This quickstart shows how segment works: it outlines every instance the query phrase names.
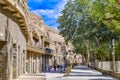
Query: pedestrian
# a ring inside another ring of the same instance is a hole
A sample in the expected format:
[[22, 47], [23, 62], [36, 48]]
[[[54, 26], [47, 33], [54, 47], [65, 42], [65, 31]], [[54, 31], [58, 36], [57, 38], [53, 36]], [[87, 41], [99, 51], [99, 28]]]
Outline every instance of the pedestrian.
[[56, 71], [56, 66], [54, 64], [54, 71]]
[[48, 72], [50, 72], [51, 68], [52, 67], [48, 65]]
[[59, 73], [60, 70], [60, 65], [57, 65], [57, 69]]
[[61, 64], [60, 66], [60, 72], [62, 72], [62, 70], [63, 66]]

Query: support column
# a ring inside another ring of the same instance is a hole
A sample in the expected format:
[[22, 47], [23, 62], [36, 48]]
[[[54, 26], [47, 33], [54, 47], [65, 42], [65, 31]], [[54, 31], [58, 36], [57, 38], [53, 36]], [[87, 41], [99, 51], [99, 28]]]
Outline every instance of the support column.
[[42, 72], [42, 55], [38, 55], [40, 56], [39, 63], [40, 63], [39, 66], [39, 70], [40, 68], [39, 72]]
[[33, 63], [33, 52], [31, 52], [31, 74], [33, 74], [33, 66], [34, 68]]
[[43, 45], [42, 46], [44, 49], [44, 38], [43, 36], [42, 43]]
[[21, 74], [20, 75], [24, 74], [23, 73], [23, 51], [21, 54], [21, 70], [20, 68]]
[[21, 74], [21, 55], [20, 48], [21, 50], [20, 46], [19, 46], [18, 59], [19, 60], [18, 63], [19, 63], [18, 66], [19, 67], [18, 70], [18, 76], [22, 75]]
[[42, 70], [44, 73], [45, 69], [45, 55], [42, 55]]
[[25, 62], [24, 73], [26, 74], [30, 72], [28, 70], [30, 69], [27, 67], [29, 63], [29, 59], [28, 54], [29, 54], [27, 50], [26, 49], [25, 56]]
[[37, 55], [36, 58], [37, 56], [36, 61], [37, 62], [36, 69], [36, 73], [39, 73], [39, 63], [38, 56], [40, 55], [36, 54]]
[[[11, 63], [10, 66], [10, 79], [13, 79], [13, 71], [14, 67], [13, 64], [14, 66], [13, 61], [14, 60], [13, 57], [12, 47], [10, 50], [10, 54], [8, 54], [9, 58], [8, 56], [8, 63]], [[0, 55], [1, 57], [1, 53]], [[10, 58], [10, 56], [11, 56], [11, 57]], [[10, 61], [11, 62], [9, 62], [9, 61]], [[1, 77], [1, 76], [0, 75], [0, 77]]]
[[29, 64], [30, 68], [30, 75], [32, 73], [31, 69], [32, 61], [32, 57], [31, 52], [29, 52], [30, 56], [30, 61], [29, 59], [30, 66]]
[[18, 58], [19, 50], [17, 46], [17, 50], [16, 54], [17, 52], [16, 57], [16, 76], [18, 76], [18, 63], [19, 65]]
[[25, 56], [25, 50], [23, 50], [22, 61], [22, 74], [26, 73], [25, 72], [25, 61], [26, 63]]

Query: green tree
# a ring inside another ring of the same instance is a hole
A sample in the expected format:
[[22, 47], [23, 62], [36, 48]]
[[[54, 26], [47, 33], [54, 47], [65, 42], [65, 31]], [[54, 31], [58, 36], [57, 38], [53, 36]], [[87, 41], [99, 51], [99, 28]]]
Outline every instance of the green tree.
[[[118, 35], [113, 32], [115, 31], [112, 31], [106, 27], [105, 22], [101, 20], [104, 18], [102, 15], [104, 13], [99, 10], [99, 12], [97, 12], [97, 9], [107, 6], [108, 5], [104, 3], [107, 1], [105, 0], [92, 0], [94, 1], [88, 0], [69, 0], [65, 6], [65, 9], [61, 12], [62, 14], [62, 16], [59, 16], [58, 21], [60, 23], [59, 27], [58, 27], [62, 35], [65, 37], [66, 41], [71, 41], [73, 44], [77, 53], [80, 53], [85, 56], [87, 63], [87, 65], [92, 57], [89, 55], [95, 54], [99, 60], [108, 60], [109, 56], [110, 50], [108, 46], [112, 44], [111, 43], [112, 39], [117, 39]], [[97, 6], [98, 6], [98, 8], [94, 7]], [[102, 6], [102, 7], [100, 6], [101, 4]], [[97, 14], [95, 13], [96, 11], [97, 13]], [[94, 6], [93, 4], [94, 2]], [[103, 2], [104, 4], [102, 4]], [[101, 3], [98, 3], [99, 2]], [[97, 5], [98, 4], [100, 5]], [[104, 11], [104, 8], [103, 9]]]
[[116, 32], [120, 33], [120, 0], [95, 0], [92, 2], [92, 6], [91, 13], [90, 13], [92, 18], [95, 20], [96, 20], [97, 23], [100, 23], [101, 21], [105, 24], [108, 25], [106, 26], [112, 29], [116, 31], [114, 32]]

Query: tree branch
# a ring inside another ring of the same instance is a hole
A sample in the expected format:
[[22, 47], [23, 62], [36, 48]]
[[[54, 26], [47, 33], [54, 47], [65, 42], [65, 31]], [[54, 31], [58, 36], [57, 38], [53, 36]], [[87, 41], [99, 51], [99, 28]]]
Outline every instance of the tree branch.
[[120, 4], [120, 0], [116, 0], [117, 3]]
[[103, 18], [103, 20], [115, 20], [120, 21], [120, 17], [112, 17], [108, 18]]

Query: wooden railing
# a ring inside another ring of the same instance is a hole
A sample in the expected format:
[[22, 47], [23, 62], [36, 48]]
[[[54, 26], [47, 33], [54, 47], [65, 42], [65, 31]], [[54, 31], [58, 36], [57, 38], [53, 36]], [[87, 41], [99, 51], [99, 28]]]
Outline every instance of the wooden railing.
[[39, 45], [38, 46], [34, 44], [30, 43], [27, 43], [27, 50], [28, 50], [38, 53], [45, 54], [45, 49], [43, 48], [41, 47], [43, 46]]

